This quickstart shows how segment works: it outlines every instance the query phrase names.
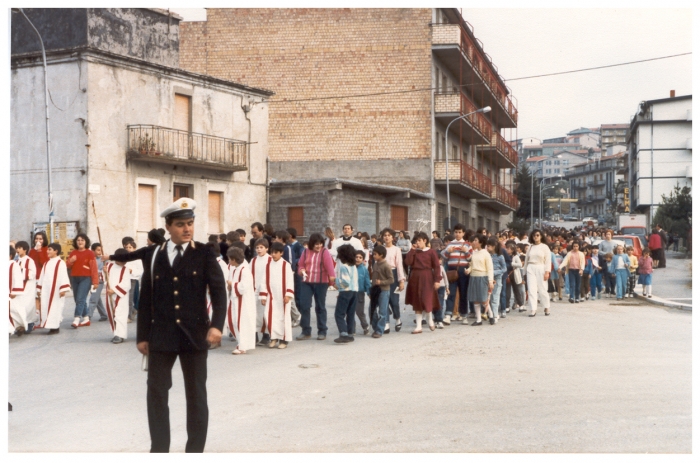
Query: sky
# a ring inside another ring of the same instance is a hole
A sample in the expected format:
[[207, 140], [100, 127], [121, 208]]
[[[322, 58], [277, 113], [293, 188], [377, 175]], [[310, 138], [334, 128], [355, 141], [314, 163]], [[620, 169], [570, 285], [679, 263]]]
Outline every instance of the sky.
[[[692, 94], [692, 55], [590, 71], [508, 82], [509, 79], [609, 65], [692, 52], [692, 11], [688, 9], [640, 9], [620, 8], [598, 9], [533, 8], [526, 9], [484, 8], [462, 8], [462, 15], [474, 28], [474, 34], [482, 43], [517, 101], [519, 116], [518, 130], [505, 133], [508, 139], [531, 137], [543, 139], [564, 136], [570, 131], [580, 127], [598, 127], [602, 124], [628, 123], [641, 101], [668, 97], [672, 89], [677, 96]], [[173, 8], [186, 20], [205, 20], [206, 14], [204, 9]]]

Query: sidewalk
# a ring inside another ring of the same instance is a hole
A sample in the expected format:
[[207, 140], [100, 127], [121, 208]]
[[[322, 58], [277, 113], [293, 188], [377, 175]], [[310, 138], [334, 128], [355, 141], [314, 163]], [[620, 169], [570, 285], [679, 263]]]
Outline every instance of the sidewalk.
[[[666, 252], [666, 268], [658, 269], [654, 269], [652, 276], [652, 298], [645, 298], [648, 302], [669, 307], [673, 307], [688, 310], [692, 310], [692, 273], [690, 269], [691, 259], [686, 259], [684, 253], [676, 252]], [[642, 285], [636, 285], [635, 291], [641, 299], [642, 296]]]

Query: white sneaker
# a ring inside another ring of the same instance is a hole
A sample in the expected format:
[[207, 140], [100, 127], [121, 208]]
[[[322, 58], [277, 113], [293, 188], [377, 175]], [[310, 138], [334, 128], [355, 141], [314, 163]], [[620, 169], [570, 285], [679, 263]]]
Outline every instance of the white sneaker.
[[443, 322], [438, 322], [436, 325], [437, 329], [444, 329]]
[[444, 318], [444, 325], [448, 325], [448, 327], [451, 323], [451, 317], [450, 315], [446, 315]]
[[468, 318], [469, 317], [464, 317], [462, 321], [463, 326], [464, 325], [468, 325], [470, 324]]
[[75, 317], [71, 325], [71, 327], [76, 328], [80, 325], [80, 317]]

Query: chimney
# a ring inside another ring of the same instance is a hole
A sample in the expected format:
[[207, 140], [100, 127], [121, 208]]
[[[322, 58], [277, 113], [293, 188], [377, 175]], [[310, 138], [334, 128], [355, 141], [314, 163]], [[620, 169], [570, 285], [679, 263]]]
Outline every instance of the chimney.
[[670, 90], [670, 98], [675, 98], [675, 90]]

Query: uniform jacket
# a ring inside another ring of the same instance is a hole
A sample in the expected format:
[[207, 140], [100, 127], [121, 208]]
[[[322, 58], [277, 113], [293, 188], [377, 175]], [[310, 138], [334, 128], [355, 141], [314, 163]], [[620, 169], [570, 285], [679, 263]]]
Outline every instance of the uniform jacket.
[[[172, 269], [167, 254], [167, 242], [160, 246], [153, 246], [124, 255], [110, 256], [110, 260], [127, 261], [143, 258], [144, 268], [139, 303], [139, 316], [137, 320], [137, 342], [149, 341], [149, 350], [164, 352], [176, 352], [208, 349], [206, 338], [209, 326], [222, 330], [226, 315], [227, 293], [225, 279], [214, 253], [202, 243], [191, 241], [177, 266]], [[207, 287], [209, 288], [212, 306], [212, 317], [210, 322], [207, 310]], [[151, 260], [155, 251], [156, 255], [153, 265], [153, 278], [151, 274]]]

